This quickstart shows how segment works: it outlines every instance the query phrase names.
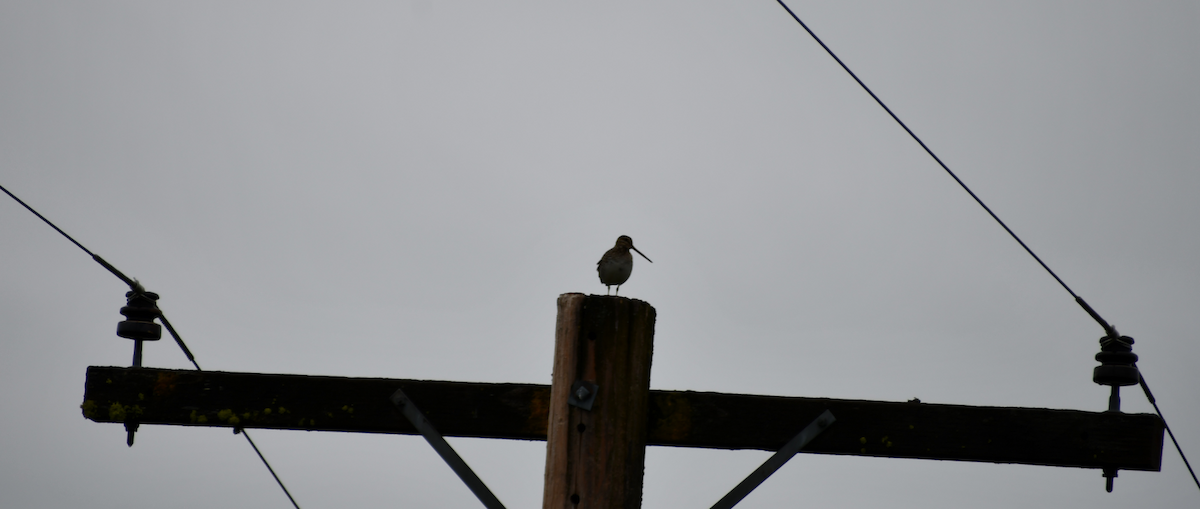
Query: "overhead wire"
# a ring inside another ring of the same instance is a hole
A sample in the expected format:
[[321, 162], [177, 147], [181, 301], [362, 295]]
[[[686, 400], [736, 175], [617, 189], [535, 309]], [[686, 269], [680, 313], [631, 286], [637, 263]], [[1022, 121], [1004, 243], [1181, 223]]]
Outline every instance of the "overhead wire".
[[1026, 245], [973, 191], [902, 121], [826, 44], [819, 37], [781, 0], [776, 0], [842, 68], [910, 135], [980, 206], [997, 222], [1073, 297], [1079, 298], [1063, 280]]
[[[145, 290], [137, 280], [130, 278], [98, 255], [88, 249], [52, 222], [0, 184], [0, 191], [4, 191], [8, 195], [85, 252], [106, 269], [127, 284], [133, 292], [145, 294]], [[263, 463], [296, 509], [301, 509], [265, 457], [256, 446], [247, 432], [241, 428], [236, 428], [234, 432], [243, 434]], [[198, 371], [203, 371], [175, 328], [171, 324], [164, 314], [160, 314], [158, 318], [166, 328], [188, 359]]]
[[1155, 398], [1151, 392], [1144, 378], [1139, 372], [1139, 384], [1143, 390], [1147, 398], [1154, 408], [1156, 412], [1163, 421], [1164, 427], [1180, 455], [1185, 465], [1195, 484], [1200, 488], [1200, 479], [1198, 479], [1191, 465], [1166, 421], [1156, 402]]
[[2, 186], [0, 184], [0, 189], [63, 236], [89, 255], [96, 261], [133, 289], [137, 290], [137, 282], [131, 279], [99, 256], [92, 252], [38, 212], [29, 205]]
[[[926, 151], [931, 157], [1006, 231], [1019, 243], [1021, 247], [1045, 269], [1105, 331], [1107, 337], [1118, 337], [1116, 330], [1076, 293], [1029, 247], [1016, 234], [1009, 226], [1005, 223], [896, 115], [800, 18], [783, 0], [775, 0], [867, 93]], [[1139, 376], [1139, 383], [1155, 409], [1175, 446], [1182, 458], [1198, 488], [1200, 488], [1200, 481], [1192, 470], [1184, 452], [1166, 422], [1165, 418], [1159, 409], [1144, 378]]]
[[240, 432], [247, 440], [280, 487], [296, 509], [300, 509], [298, 504], [277, 474], [275, 472], [265, 457], [258, 448], [244, 428], [236, 428], [235, 433]]

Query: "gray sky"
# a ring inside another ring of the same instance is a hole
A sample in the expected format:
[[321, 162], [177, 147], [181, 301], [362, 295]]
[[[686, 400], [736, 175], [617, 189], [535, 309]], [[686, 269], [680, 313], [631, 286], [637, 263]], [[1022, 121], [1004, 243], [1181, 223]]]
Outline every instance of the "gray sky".
[[[206, 370], [549, 384], [556, 296], [565, 292], [604, 293], [593, 265], [619, 234], [629, 234], [655, 264], [639, 261], [623, 292], [658, 308], [653, 388], [901, 401], [1104, 410], [1108, 392], [1090, 381], [1101, 329], [774, 2], [356, 2], [52, 3], [9, 0], [0, 4], [0, 182], [153, 292]], [[1200, 9], [1195, 2], [794, 2], [793, 8], [1070, 286], [1136, 342], [1141, 367], [1184, 447], [1200, 462], [1200, 347], [1197, 336], [1200, 163]], [[91, 423], [79, 414], [88, 365], [129, 365], [131, 342], [113, 335], [126, 288], [71, 244], [5, 196], [0, 214], [0, 505], [7, 507], [288, 507], [287, 501], [244, 441], [227, 430], [144, 426], [129, 450], [121, 426]], [[799, 455], [738, 507], [1176, 507], [1197, 505], [1200, 495], [1168, 442], [1161, 473], [1123, 472], [1109, 495], [1098, 470]], [[419, 437], [259, 431], [253, 435], [303, 507], [474, 507], [474, 498]], [[767, 452], [651, 448], [646, 462], [645, 507], [708, 507], [767, 457]], [[509, 508], [540, 504], [545, 445], [540, 442], [450, 439]], [[148, 346], [146, 365], [186, 369], [184, 356], [168, 341]], [[1126, 411], [1152, 412], [1139, 392], [1125, 390]]]

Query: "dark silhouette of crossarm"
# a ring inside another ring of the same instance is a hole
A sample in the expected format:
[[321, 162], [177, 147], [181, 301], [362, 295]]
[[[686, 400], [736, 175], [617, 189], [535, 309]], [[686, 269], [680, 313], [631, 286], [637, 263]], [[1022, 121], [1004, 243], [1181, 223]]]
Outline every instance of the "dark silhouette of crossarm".
[[[1028, 408], [972, 406], [651, 390], [647, 445], [776, 451], [795, 435], [797, 424], [811, 421], [827, 409], [837, 415], [838, 423], [806, 445], [802, 453], [832, 454], [1152, 471], [1160, 471], [1164, 428], [1157, 415]], [[546, 440], [550, 387], [546, 385], [407, 380], [110, 367], [88, 367], [83, 407], [83, 416], [97, 422], [226, 427], [404, 434], [419, 434], [388, 399], [399, 388], [412, 397], [445, 436]]]

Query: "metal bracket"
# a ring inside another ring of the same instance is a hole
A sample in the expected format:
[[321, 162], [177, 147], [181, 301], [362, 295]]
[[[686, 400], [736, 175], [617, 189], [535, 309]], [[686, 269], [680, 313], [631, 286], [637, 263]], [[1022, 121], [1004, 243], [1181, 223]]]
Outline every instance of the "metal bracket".
[[572, 386], [568, 399], [568, 403], [573, 406], [589, 411], [591, 410], [598, 391], [598, 385], [589, 381], [578, 380]]
[[400, 388], [389, 398], [399, 408], [403, 414], [423, 436], [426, 440], [460, 478], [487, 509], [505, 509], [502, 504], [445, 440], [426, 417]]
[[715, 504], [711, 509], [729, 509], [733, 507], [794, 456], [799, 450], [823, 431], [836, 420], [831, 412], [826, 410], [815, 420], [808, 424], [805, 428], [732, 490]]

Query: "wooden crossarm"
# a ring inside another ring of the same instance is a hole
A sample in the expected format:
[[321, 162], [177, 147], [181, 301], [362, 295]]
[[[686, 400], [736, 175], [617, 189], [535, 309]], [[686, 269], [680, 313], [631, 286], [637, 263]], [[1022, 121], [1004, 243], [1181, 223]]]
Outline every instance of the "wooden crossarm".
[[[651, 390], [647, 441], [649, 445], [774, 451], [827, 408], [837, 416], [838, 421], [801, 451], [811, 453], [949, 460], [1160, 471], [1164, 428], [1157, 415], [1007, 407], [991, 407]], [[445, 436], [546, 440], [549, 385], [481, 383], [106, 367], [88, 367], [82, 411], [85, 417], [97, 422], [124, 422], [131, 419], [147, 424], [406, 434], [418, 434], [387, 399], [398, 387], [404, 390]]]

